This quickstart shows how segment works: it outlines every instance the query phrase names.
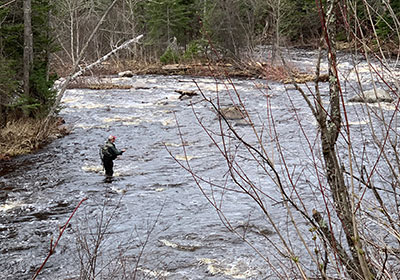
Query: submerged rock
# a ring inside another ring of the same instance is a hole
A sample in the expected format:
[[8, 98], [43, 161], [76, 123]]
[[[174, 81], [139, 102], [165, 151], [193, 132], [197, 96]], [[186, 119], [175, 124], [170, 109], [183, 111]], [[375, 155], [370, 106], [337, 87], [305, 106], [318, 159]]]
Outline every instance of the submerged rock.
[[220, 113], [225, 116], [225, 118], [233, 120], [237, 120], [244, 119], [245, 117], [244, 113], [243, 113], [238, 105], [234, 105], [234, 106], [225, 107], [220, 109]]
[[178, 99], [180, 99], [181, 100], [190, 98], [198, 94], [195, 91], [191, 90], [176, 90], [174, 91], [180, 94], [180, 95]]
[[393, 102], [393, 99], [388, 92], [382, 89], [377, 89], [376, 91], [372, 89], [372, 90], [365, 91], [361, 93], [354, 96], [347, 101], [352, 102], [364, 102], [368, 103], [385, 102]]
[[164, 245], [172, 248], [181, 250], [186, 251], [194, 251], [201, 248], [202, 247], [198, 244], [182, 244], [174, 243], [170, 241], [163, 239], [159, 241]]

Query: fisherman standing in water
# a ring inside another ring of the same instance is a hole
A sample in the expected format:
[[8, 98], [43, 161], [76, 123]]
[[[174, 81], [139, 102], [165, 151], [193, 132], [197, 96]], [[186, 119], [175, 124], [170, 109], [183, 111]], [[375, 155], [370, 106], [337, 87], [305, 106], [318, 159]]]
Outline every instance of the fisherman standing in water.
[[106, 179], [106, 180], [110, 181], [113, 175], [113, 161], [118, 157], [116, 156], [122, 155], [125, 151], [125, 149], [119, 150], [116, 147], [114, 143], [117, 137], [110, 135], [108, 139], [104, 145], [101, 149], [101, 153], [100, 154], [105, 171]]

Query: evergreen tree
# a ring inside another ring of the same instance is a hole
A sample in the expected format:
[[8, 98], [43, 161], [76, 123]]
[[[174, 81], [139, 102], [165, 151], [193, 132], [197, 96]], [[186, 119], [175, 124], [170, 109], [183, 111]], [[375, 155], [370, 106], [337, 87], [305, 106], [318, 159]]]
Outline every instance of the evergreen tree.
[[4, 125], [6, 120], [5, 115], [21, 116], [17, 112], [23, 112], [26, 116], [42, 117], [51, 106], [55, 93], [51, 89], [53, 80], [49, 78], [48, 72], [49, 64], [49, 54], [55, 50], [53, 42], [51, 38], [49, 24], [50, 0], [32, 0], [32, 17], [31, 21], [32, 25], [33, 41], [33, 63], [30, 69], [30, 82], [29, 93], [22, 90], [23, 71], [24, 65], [23, 57], [24, 39], [24, 28], [23, 1], [17, 1], [11, 2], [0, 11], [0, 78], [2, 85], [0, 88], [0, 108], [3, 116], [0, 120], [0, 125]]
[[399, 42], [399, 38], [397, 32], [399, 32], [400, 26], [400, 21], [399, 23], [400, 15], [400, 1], [391, 1], [387, 3], [388, 7], [383, 7], [383, 16], [378, 18], [376, 25], [377, 29], [377, 33], [379, 37], [383, 40], [388, 40], [392, 41], [396, 46]]
[[55, 92], [51, 88], [56, 77], [53, 75], [49, 77], [49, 70], [50, 64], [49, 60], [50, 54], [56, 50], [56, 46], [54, 40], [51, 35], [51, 29], [49, 23], [49, 15], [52, 8], [50, 4], [50, 0], [33, 0], [32, 20], [33, 32], [33, 51], [34, 49], [33, 64], [31, 78], [30, 96], [33, 96], [35, 102], [40, 104], [38, 114], [40, 116], [46, 114], [53, 103], [55, 96]]
[[184, 45], [191, 39], [192, 26], [191, 23], [195, 20], [193, 8], [193, 1], [175, 0], [159, 0], [157, 1], [149, 1], [146, 5], [146, 11], [147, 25], [149, 33], [150, 42], [161, 46], [166, 47], [176, 38], [177, 43]]
[[17, 80], [22, 77], [22, 67], [21, 69], [23, 53], [23, 21], [22, 6], [18, 5], [18, 2], [14, 2], [0, 9], [0, 88], [0, 127], [2, 127], [6, 124], [9, 111], [8, 109], [11, 103], [15, 98], [18, 86]]
[[285, 15], [282, 19], [280, 31], [287, 41], [296, 44], [307, 45], [315, 39], [319, 38], [321, 31], [321, 23], [320, 18], [318, 12], [318, 8], [314, 0], [285, 0], [284, 11]]

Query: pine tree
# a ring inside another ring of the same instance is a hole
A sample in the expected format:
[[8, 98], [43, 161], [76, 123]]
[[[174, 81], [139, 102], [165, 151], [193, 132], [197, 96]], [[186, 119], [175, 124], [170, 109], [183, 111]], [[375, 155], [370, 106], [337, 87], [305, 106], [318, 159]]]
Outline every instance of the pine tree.
[[[24, 62], [24, 27], [24, 12], [23, 8], [29, 9], [29, 7], [23, 7], [23, 1], [12, 1], [0, 10], [0, 78], [2, 86], [0, 88], [0, 110], [2, 114], [0, 121], [0, 126], [4, 125], [7, 119], [7, 115], [13, 113], [14, 116], [20, 116], [19, 112], [23, 112], [24, 115], [38, 117], [43, 116], [51, 105], [55, 93], [49, 89], [52, 87], [52, 81], [49, 77], [48, 73], [49, 61], [49, 53], [55, 50], [48, 23], [50, 10], [50, 0], [32, 0], [31, 7], [31, 32], [28, 27], [27, 33], [32, 33], [32, 47], [28, 42], [29, 54], [25, 59], [29, 61], [29, 66]], [[29, 77], [29, 87], [23, 89], [24, 71], [25, 64], [28, 67], [25, 70], [25, 78]]]
[[191, 28], [191, 23], [194, 19], [193, 5], [193, 1], [167, 0], [159, 0], [157, 1], [149, 1], [146, 6], [147, 25], [149, 30], [149, 35], [151, 42], [166, 47], [176, 38], [177, 44], [186, 44], [190, 40], [189, 35]]

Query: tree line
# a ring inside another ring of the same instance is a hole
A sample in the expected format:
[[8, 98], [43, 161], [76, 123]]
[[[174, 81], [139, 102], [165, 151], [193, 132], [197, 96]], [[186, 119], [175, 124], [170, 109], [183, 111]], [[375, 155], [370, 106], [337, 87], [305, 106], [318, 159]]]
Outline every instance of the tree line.
[[[67, 69], [79, 59], [79, 63], [83, 64], [92, 62], [124, 42], [141, 34], [145, 34], [142, 44], [117, 53], [115, 60], [132, 60], [152, 63], [161, 61], [167, 63], [203, 58], [214, 51], [218, 52], [219, 58], [231, 58], [240, 59], [244, 50], [248, 53], [258, 45], [289, 46], [315, 46], [322, 33], [321, 17], [319, 11], [326, 5], [323, 1], [319, 7], [314, 0], [121, 0], [117, 1], [96, 33], [91, 39], [83, 57], [79, 58], [79, 54], [96, 25], [113, 1], [108, 0], [8, 0], [1, 2], [0, 11], [0, 125], [4, 126], [8, 119], [22, 116], [43, 117], [48, 112], [55, 97], [55, 93], [51, 88], [56, 76], [51, 74], [61, 69]], [[398, 44], [397, 30], [400, 5], [397, 1], [387, 1], [387, 5], [382, 5], [382, 1], [368, 0], [368, 6], [364, 5], [366, 1], [357, 0], [348, 2], [342, 0], [336, 8], [336, 13], [344, 15], [335, 24], [338, 28], [338, 41], [351, 42], [357, 34], [351, 34], [348, 27], [356, 24], [360, 25], [359, 31], [363, 37], [374, 41], [374, 34], [391, 46]]]
[[[319, 77], [322, 55], [327, 56], [329, 89], [320, 85], [319, 79], [315, 79], [314, 87], [301, 87], [293, 80], [293, 85], [302, 96], [316, 121], [315, 132], [305, 131], [294, 104], [290, 102], [288, 113], [299, 126], [308, 160], [304, 167], [287, 161], [289, 154], [279, 141], [272, 112], [268, 110], [266, 118], [269, 123], [257, 130], [237, 90], [230, 97], [242, 111], [243, 117], [253, 131], [255, 143], [251, 145], [241, 134], [222, 112], [218, 98], [214, 100], [203, 94], [203, 98], [217, 111], [219, 126], [216, 131], [209, 130], [201, 117], [197, 119], [220, 153], [227, 166], [227, 175], [230, 179], [217, 186], [218, 180], [200, 177], [187, 161], [182, 164], [203, 191], [203, 185], [211, 188], [209, 200], [226, 226], [235, 232], [216, 200], [216, 189], [221, 188], [222, 198], [233, 187], [226, 182], [231, 181], [235, 191], [249, 196], [258, 206], [277, 235], [279, 243], [271, 242], [271, 250], [290, 263], [279, 262], [282, 279], [292, 279], [283, 275], [306, 279], [318, 275], [322, 279], [395, 279], [398, 274], [400, 234], [398, 193], [400, 162], [398, 155], [399, 136], [396, 125], [398, 103], [387, 118], [383, 107], [364, 106], [369, 122], [360, 133], [362, 144], [356, 148], [353, 136], [354, 129], [347, 118], [347, 106], [344, 102], [341, 81], [345, 79], [337, 65], [337, 49], [341, 42], [362, 54], [367, 62], [374, 58], [381, 64], [381, 70], [369, 65], [370, 82], [376, 93], [378, 82], [387, 86], [393, 95], [398, 96], [398, 80], [387, 57], [394, 54], [398, 56], [400, 1], [354, 0], [350, 1], [330, 0], [322, 1], [300, 0], [162, 0], [141, 1], [113, 0], [10, 0], [1, 5], [0, 20], [1, 39], [0, 43], [1, 115], [3, 119], [12, 115], [40, 118], [49, 111], [56, 94], [51, 88], [53, 78], [50, 73], [58, 67], [69, 68], [73, 65], [87, 65], [129, 40], [145, 33], [142, 44], [117, 53], [116, 61], [128, 60], [169, 63], [197, 59], [216, 53], [221, 58], [241, 59], [259, 45], [273, 45], [276, 50], [281, 46], [316, 46], [327, 49], [325, 53], [320, 51], [315, 73]], [[269, 212], [269, 185], [275, 186], [282, 198], [282, 204], [300, 242], [307, 258], [299, 258], [286, 229], [281, 229]], [[314, 209], [305, 206], [299, 182], [307, 183], [314, 196]], [[245, 171], [250, 162], [268, 178], [264, 181], [249, 177]], [[362, 92], [365, 86], [358, 76], [357, 88]], [[316, 174], [314, 178], [305, 177], [309, 168]], [[186, 155], [186, 145], [182, 137], [182, 148]], [[270, 143], [275, 151], [269, 152]]]

